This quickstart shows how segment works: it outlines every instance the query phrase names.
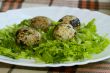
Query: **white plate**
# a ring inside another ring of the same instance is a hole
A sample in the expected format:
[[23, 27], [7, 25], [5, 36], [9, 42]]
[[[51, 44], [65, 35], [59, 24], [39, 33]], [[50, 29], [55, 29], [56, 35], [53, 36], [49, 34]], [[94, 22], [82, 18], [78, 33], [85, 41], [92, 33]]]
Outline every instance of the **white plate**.
[[[72, 8], [64, 7], [39, 7], [35, 8], [28, 8], [24, 9], [12, 10], [9, 11], [4, 13], [0, 13], [0, 28], [2, 28], [8, 25], [10, 25], [14, 23], [18, 23], [24, 19], [32, 18], [33, 17], [42, 15], [40, 16], [46, 16], [51, 18], [52, 19], [57, 21], [58, 20], [65, 15], [74, 15], [78, 17], [81, 21], [81, 22], [88, 23], [88, 21], [89, 21], [94, 18], [96, 19], [97, 32], [102, 35], [103, 34], [107, 33], [109, 38], [110, 38], [110, 16], [94, 11], [90, 11], [85, 9]], [[23, 66], [38, 67], [53, 67], [68, 66], [81, 65], [93, 62], [96, 62], [104, 60], [110, 58], [110, 46], [108, 46], [107, 49], [102, 52], [102, 53], [95, 55], [93, 59], [81, 61], [82, 62], [74, 62], [55, 64], [44, 64], [42, 63], [38, 64], [34, 63], [34, 60], [26, 60], [22, 59], [18, 60], [14, 60], [4, 56], [0, 56], [0, 62], [3, 62], [11, 64], [19, 65]]]

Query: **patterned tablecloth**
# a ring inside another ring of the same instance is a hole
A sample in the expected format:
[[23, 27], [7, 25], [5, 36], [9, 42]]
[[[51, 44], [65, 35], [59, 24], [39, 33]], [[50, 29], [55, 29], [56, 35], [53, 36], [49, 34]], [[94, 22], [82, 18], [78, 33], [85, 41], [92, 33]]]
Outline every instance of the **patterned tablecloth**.
[[[6, 11], [10, 9], [25, 8], [32, 7], [47, 6], [66, 6], [71, 7], [86, 8], [92, 10], [100, 11], [100, 12], [110, 15], [110, 0], [0, 0], [0, 5], [1, 7], [0, 12], [2, 12]], [[27, 67], [19, 66], [11, 65], [3, 63], [0, 62], [0, 73], [110, 73], [110, 59], [106, 60], [100, 62], [94, 63], [83, 65], [78, 66], [66, 67], [62, 67], [54, 68], [56, 67], [52, 68], [48, 67], [44, 68], [39, 68]]]

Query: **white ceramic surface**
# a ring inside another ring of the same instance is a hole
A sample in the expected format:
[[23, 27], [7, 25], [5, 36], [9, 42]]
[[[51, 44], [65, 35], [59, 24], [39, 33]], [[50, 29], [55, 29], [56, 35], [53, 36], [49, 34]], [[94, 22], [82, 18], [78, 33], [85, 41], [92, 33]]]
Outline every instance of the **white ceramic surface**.
[[[51, 18], [52, 19], [57, 21], [58, 20], [65, 15], [74, 15], [78, 17], [82, 23], [85, 22], [83, 23], [88, 23], [91, 19], [95, 18], [96, 20], [97, 32], [101, 35], [106, 34], [104, 33], [108, 34], [109, 39], [110, 37], [110, 16], [94, 11], [92, 11], [84, 9], [73, 8], [63, 7], [36, 7], [34, 8], [30, 8], [20, 9], [14, 10], [10, 10], [7, 12], [0, 13], [0, 28], [2, 28], [8, 25], [14, 24], [15, 23], [19, 23], [24, 19], [33, 18], [31, 17], [40, 16], [46, 16]], [[70, 62], [66, 63], [54, 64], [47, 64], [41, 63], [43, 64], [39, 63], [41, 64], [37, 63], [34, 63], [34, 60], [26, 60], [22, 59], [18, 60], [14, 60], [7, 57], [3, 56], [0, 55], [0, 62], [3, 62], [11, 64], [19, 65], [23, 66], [38, 67], [53, 67], [68, 66], [81, 65], [89, 63], [101, 61], [106, 59], [110, 58], [110, 46], [108, 46], [102, 53], [95, 55], [94, 54], [94, 58], [89, 60], [85, 60], [80, 62]]]

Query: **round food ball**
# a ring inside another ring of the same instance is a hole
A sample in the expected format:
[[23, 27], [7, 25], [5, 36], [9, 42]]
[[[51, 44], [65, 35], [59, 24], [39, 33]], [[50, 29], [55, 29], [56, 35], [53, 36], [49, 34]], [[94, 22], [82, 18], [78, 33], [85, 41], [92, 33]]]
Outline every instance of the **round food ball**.
[[43, 16], [38, 16], [31, 19], [31, 26], [37, 29], [41, 29], [46, 31], [51, 24], [52, 21], [47, 17]]
[[73, 38], [75, 34], [75, 30], [73, 28], [71, 24], [60, 24], [56, 26], [54, 30], [53, 35], [56, 39], [61, 40], [67, 40]]
[[16, 32], [16, 41], [19, 45], [20, 44], [28, 46], [32, 46], [38, 44], [39, 44], [39, 43], [41, 39], [41, 34], [37, 31], [34, 29], [28, 27], [24, 27], [20, 29]]
[[76, 17], [71, 15], [67, 15], [63, 17], [58, 21], [65, 24], [70, 24], [74, 27], [72, 28], [75, 28], [80, 26], [80, 20]]

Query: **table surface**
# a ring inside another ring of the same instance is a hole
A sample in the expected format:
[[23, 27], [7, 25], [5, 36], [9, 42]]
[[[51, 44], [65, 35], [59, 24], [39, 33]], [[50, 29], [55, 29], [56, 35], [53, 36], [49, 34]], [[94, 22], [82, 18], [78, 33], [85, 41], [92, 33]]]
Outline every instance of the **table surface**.
[[[106, 60], [100, 62], [94, 63], [83, 65], [78, 66], [66, 67], [51, 68], [47, 67], [43, 68], [27, 67], [21, 66], [12, 65], [4, 63], [1, 63], [0, 61], [0, 73], [110, 73], [110, 59]], [[26, 2], [23, 3], [21, 7], [22, 8], [34, 7], [45, 6], [50, 6], [52, 2], [48, 2], [50, 1], [53, 1], [53, 0], [46, 0], [48, 1], [44, 0], [40, 1], [42, 0], [25, 0]], [[63, 5], [62, 4], [61, 2], [62, 0], [59, 0], [59, 3], [58, 0], [54, 0], [54, 3], [52, 4], [56, 6], [56, 5], [61, 6], [66, 6], [70, 4], [69, 8], [70, 6], [71, 8], [71, 2], [72, 0], [67, 0], [63, 0]], [[98, 9], [97, 11], [110, 15], [110, 4], [109, 6], [107, 9], [101, 8], [103, 9]], [[74, 2], [75, 4], [74, 3], [73, 7], [77, 7], [78, 2], [76, 1], [78, 0], [73, 0]], [[65, 4], [65, 1], [67, 2], [69, 1], [69, 4]], [[0, 5], [3, 5], [1, 2]], [[105, 0], [108, 1], [110, 0]], [[37, 3], [35, 2], [37, 1]], [[40, 4], [41, 3], [43, 4]], [[16, 9], [16, 6], [15, 7]]]

